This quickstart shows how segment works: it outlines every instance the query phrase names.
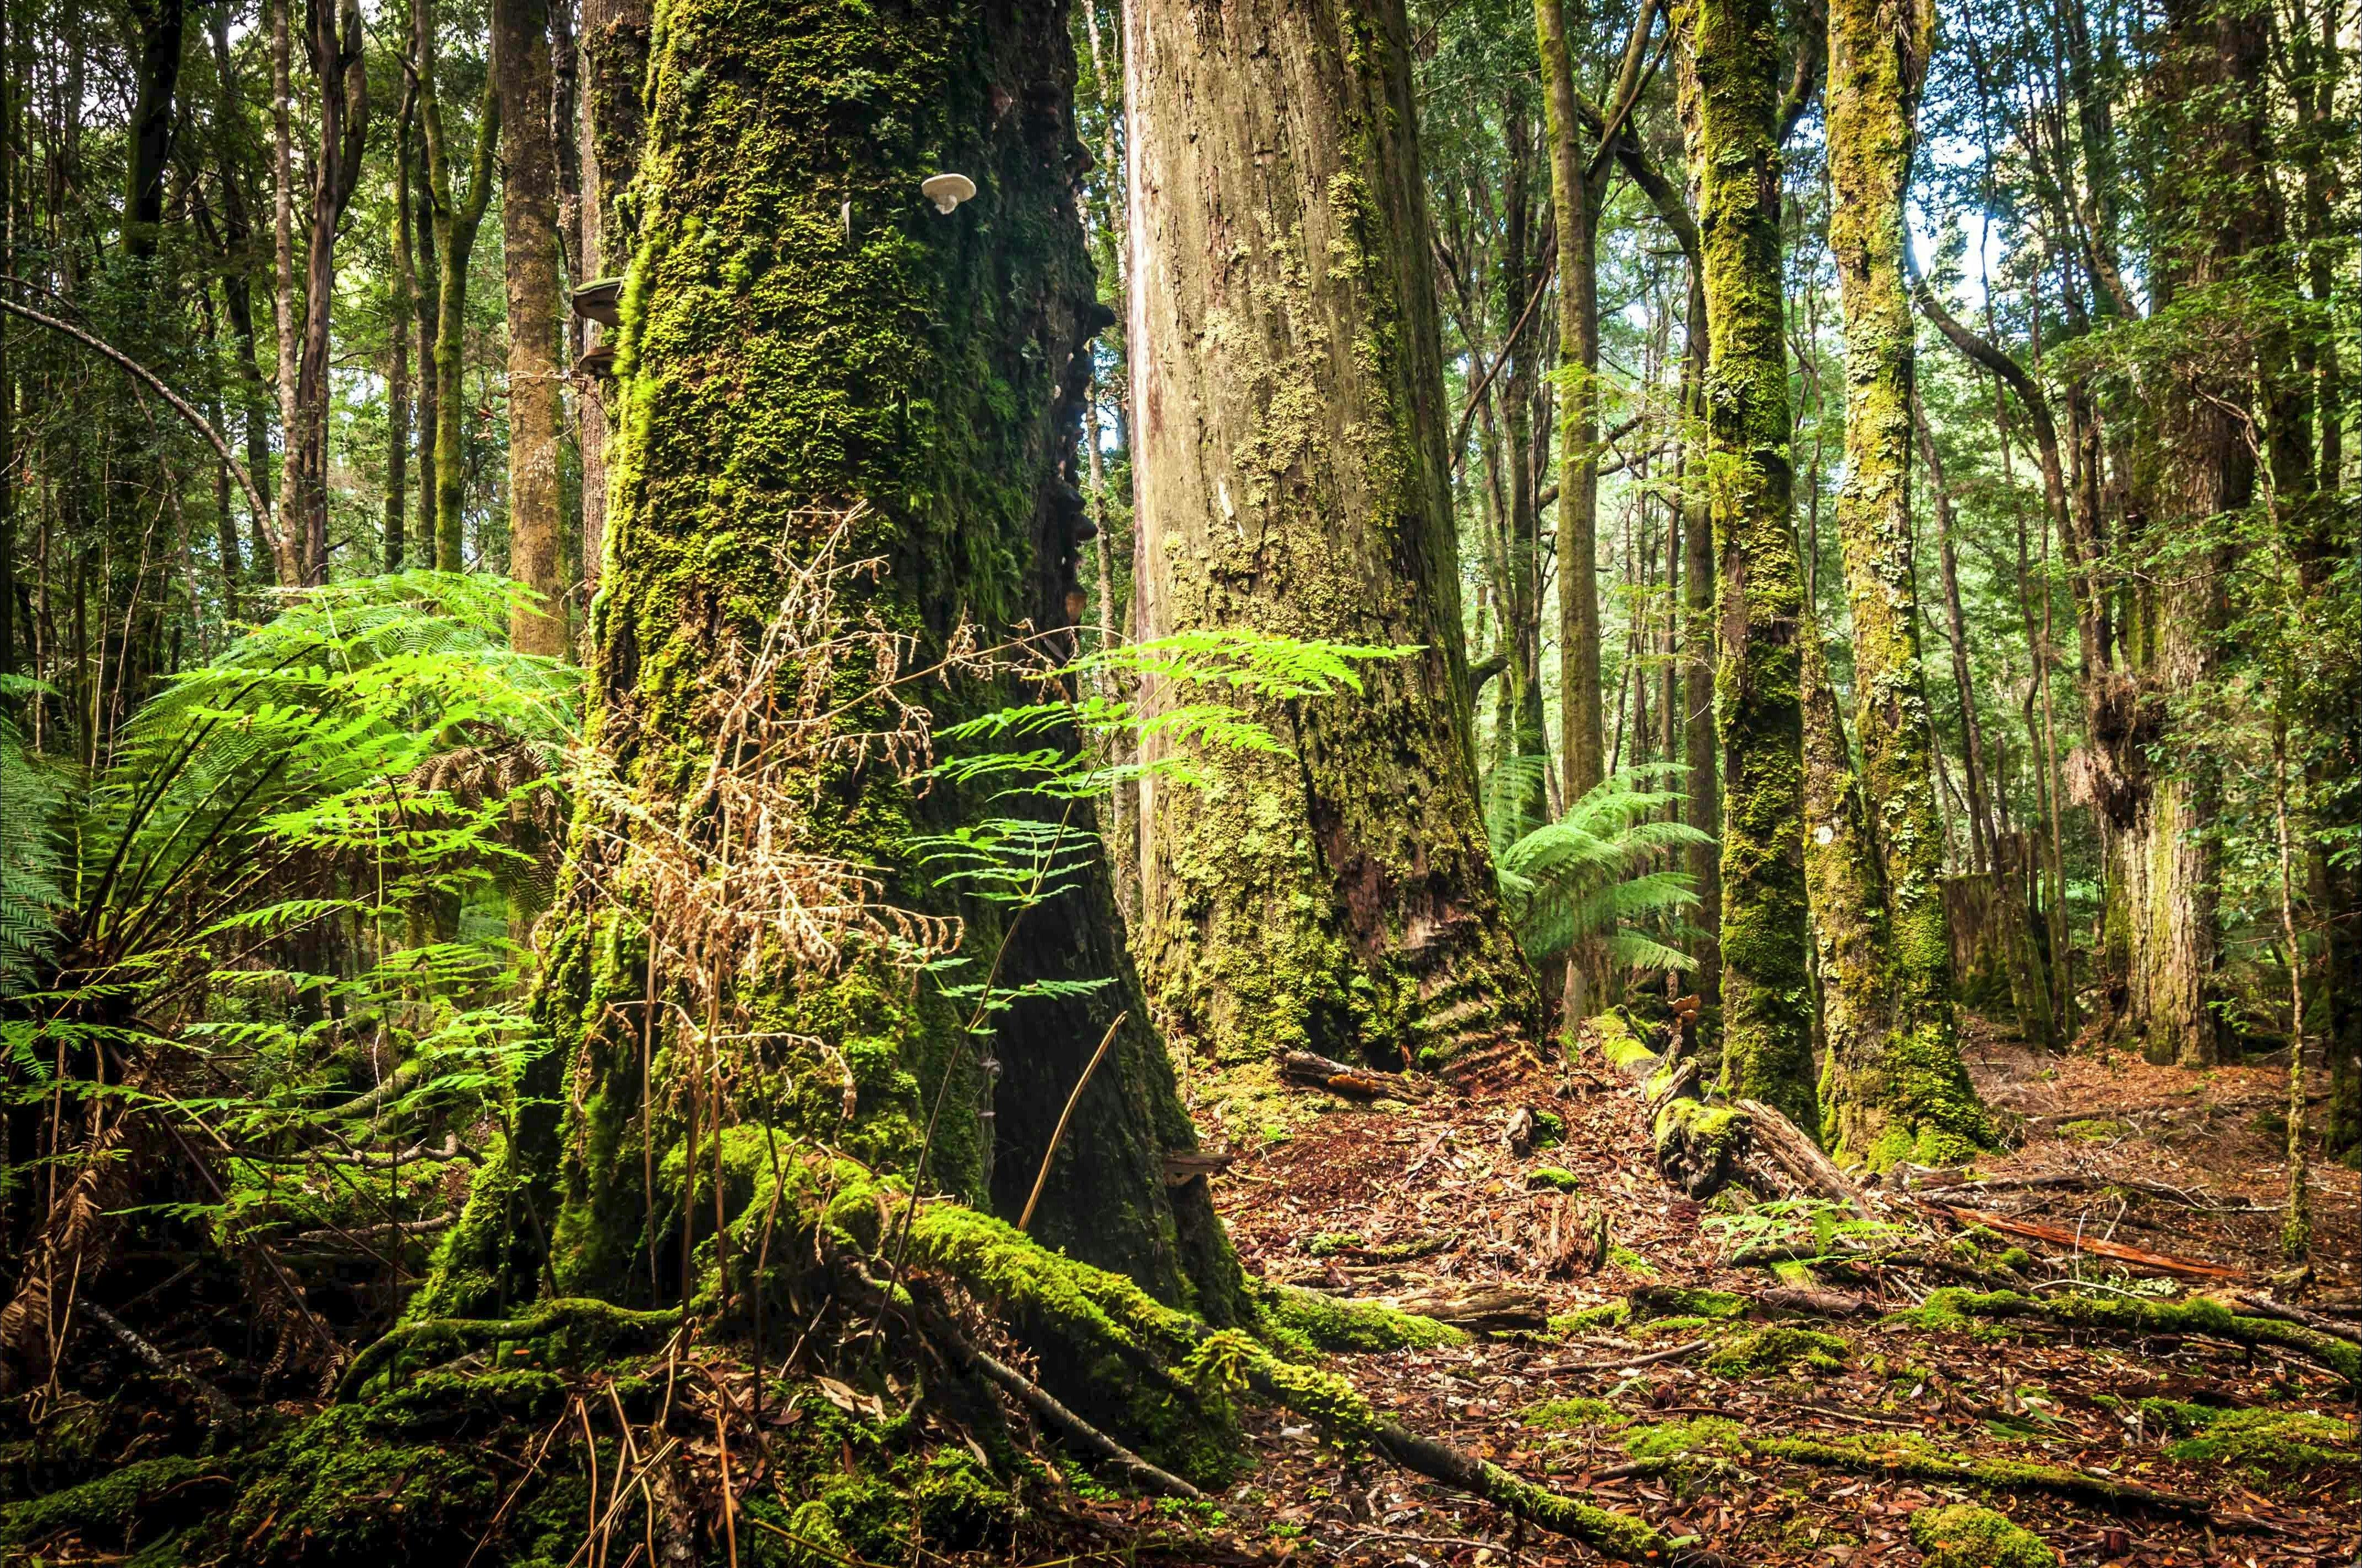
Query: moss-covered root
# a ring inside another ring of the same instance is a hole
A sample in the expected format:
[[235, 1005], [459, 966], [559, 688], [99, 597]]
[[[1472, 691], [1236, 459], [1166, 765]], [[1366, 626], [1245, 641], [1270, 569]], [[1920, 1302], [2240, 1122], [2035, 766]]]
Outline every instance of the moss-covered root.
[[2014, 1461], [1947, 1457], [1913, 1441], [1882, 1448], [1864, 1442], [1834, 1442], [1783, 1437], [1745, 1440], [1744, 1448], [1750, 1456], [1923, 1482], [1971, 1485], [2003, 1491], [2043, 1491], [2114, 1507], [2147, 1508], [2204, 1519], [2211, 1517], [2211, 1505], [2202, 1497], [2163, 1491], [2060, 1468]]
[[1662, 1058], [1651, 1051], [1620, 1013], [1611, 1012], [1594, 1017], [1587, 1025], [1607, 1063], [1637, 1088], [1654, 1111], [1651, 1130], [1661, 1173], [1694, 1199], [1709, 1198], [1731, 1179], [1752, 1143], [1752, 1122], [1748, 1111], [1724, 1104], [1708, 1104], [1699, 1098], [1691, 1061]]
[[1340, 1299], [1294, 1286], [1250, 1286], [1250, 1297], [1258, 1309], [1261, 1335], [1291, 1353], [1371, 1353], [1404, 1349], [1429, 1349], [1466, 1343], [1470, 1335], [1454, 1326], [1376, 1303]]
[[1977, 1292], [1952, 1289], [1935, 1292], [1912, 1316], [1926, 1326], [1941, 1327], [1952, 1320], [1969, 1317], [2037, 1320], [2069, 1327], [2139, 1333], [2180, 1334], [2201, 1333], [2251, 1346], [2268, 1344], [2301, 1353], [2338, 1373], [2356, 1392], [2362, 1392], [2362, 1349], [2301, 1324], [2239, 1314], [2219, 1300], [2202, 1296], [2178, 1302], [2091, 1295], [2036, 1297], [2011, 1291]]
[[1910, 1532], [1914, 1544], [1925, 1553], [1923, 1568], [2056, 1568], [2060, 1555], [2038, 1538], [1992, 1509], [1966, 1504], [1919, 1508], [1911, 1518]]
[[1417, 1434], [1381, 1416], [1349, 1381], [1319, 1369], [1283, 1363], [1244, 1334], [1224, 1331], [1209, 1336], [1192, 1359], [1191, 1373], [1200, 1381], [1252, 1388], [1262, 1397], [1321, 1423], [1341, 1439], [1367, 1445], [1405, 1468], [1494, 1503], [1529, 1523], [1582, 1542], [1609, 1560], [1649, 1564], [1686, 1564], [1697, 1568], [1732, 1568], [1728, 1560], [1713, 1551], [1685, 1548], [1643, 1519], [1606, 1510], [1584, 1499], [1550, 1491], [1451, 1445]]
[[1692, 1568], [1735, 1568], [1732, 1560], [1708, 1549], [1681, 1546], [1646, 1521], [1534, 1485], [1500, 1467], [1446, 1443], [1415, 1434], [1389, 1421], [1373, 1434], [1374, 1446], [1397, 1464], [1482, 1497], [1532, 1524], [1581, 1541], [1609, 1560], [1636, 1563], [1688, 1565]]
[[429, 1349], [455, 1353], [488, 1345], [528, 1341], [563, 1331], [585, 1331], [603, 1341], [626, 1336], [669, 1332], [682, 1321], [679, 1309], [634, 1310], [588, 1297], [557, 1297], [541, 1303], [517, 1319], [427, 1319], [401, 1324], [361, 1352], [346, 1369], [337, 1392], [339, 1402], [353, 1399], [375, 1375], [406, 1353]]

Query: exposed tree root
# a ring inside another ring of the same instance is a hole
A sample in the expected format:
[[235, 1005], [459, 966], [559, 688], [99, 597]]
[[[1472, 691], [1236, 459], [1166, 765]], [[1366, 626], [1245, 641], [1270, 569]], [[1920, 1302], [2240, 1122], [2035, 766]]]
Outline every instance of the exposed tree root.
[[561, 1297], [545, 1301], [514, 1319], [425, 1319], [402, 1324], [363, 1350], [347, 1367], [337, 1386], [338, 1402], [352, 1400], [377, 1374], [407, 1352], [428, 1349], [457, 1353], [488, 1345], [527, 1341], [567, 1329], [591, 1328], [617, 1334], [666, 1332], [679, 1326], [683, 1317], [679, 1309], [639, 1311], [585, 1297]]

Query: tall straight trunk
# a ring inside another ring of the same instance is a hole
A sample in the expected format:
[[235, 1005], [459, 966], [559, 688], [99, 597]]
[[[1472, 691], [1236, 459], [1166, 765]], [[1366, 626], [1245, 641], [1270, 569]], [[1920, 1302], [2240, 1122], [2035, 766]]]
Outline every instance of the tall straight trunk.
[[[646, 0], [582, 0], [579, 43], [580, 71], [581, 253], [585, 276], [596, 279], [617, 277], [629, 259], [631, 235], [625, 224], [626, 209], [617, 201], [636, 172], [646, 123], [642, 97], [649, 42], [650, 8]], [[601, 379], [590, 378], [579, 399], [583, 477], [583, 549], [586, 587], [595, 591], [600, 583], [605, 549], [608, 495], [606, 452], [610, 429], [610, 388]]]
[[[6, 333], [0, 333], [0, 677], [19, 674], [18, 653], [17, 556], [17, 382]], [[17, 276], [17, 25], [11, 9], [0, 3], [0, 272]]]
[[1770, 0], [1685, 0], [1675, 14], [1691, 41], [1682, 113], [1697, 189], [1709, 351], [1703, 392], [1707, 435], [1705, 470], [1718, 565], [1716, 722], [1722, 754], [1721, 934], [1724, 1080], [1733, 1091], [1773, 1104], [1808, 1130], [1818, 1126], [1811, 1035], [1803, 823], [1803, 725], [1799, 639], [1808, 633], [1791, 509], [1790, 416], [1783, 315], [1777, 121], [1783, 68]]
[[382, 521], [383, 569], [395, 573], [404, 569], [408, 465], [412, 412], [411, 350], [416, 292], [416, 268], [412, 245], [412, 142], [415, 107], [415, 84], [405, 88], [398, 114], [394, 145], [394, 199], [391, 237], [394, 275], [391, 289], [387, 436], [387, 485]]
[[289, 474], [285, 483], [303, 526], [299, 539], [305, 584], [324, 584], [328, 575], [326, 461], [331, 314], [336, 290], [335, 248], [339, 226], [359, 183], [366, 140], [368, 107], [363, 26], [358, 0], [313, 0], [306, 12], [312, 29], [307, 51], [315, 72], [320, 116], [319, 143], [315, 153], [295, 414], [288, 439]]
[[1962, 723], [1966, 799], [1975, 873], [1989, 879], [1994, 895], [1990, 911], [2021, 1031], [2030, 1043], [2047, 1049], [2059, 1043], [2049, 984], [2027, 926], [2024, 901], [2011, 893], [1995, 824], [1988, 810], [1989, 759], [1969, 661], [1969, 638], [1959, 590], [1951, 501], [1931, 432], [1915, 393], [1911, 403], [1920, 449], [1926, 465], [1937, 531], [1939, 572], [1949, 638], [1950, 659]]
[[[1700, 900], [1695, 924], [1705, 934], [1698, 942], [1696, 982], [1711, 1020], [1719, 1018], [1721, 961], [1719, 938], [1721, 905], [1719, 765], [1715, 711], [1716, 564], [1711, 520], [1706, 502], [1704, 389], [1708, 344], [1701, 259], [1694, 255], [1688, 271], [1682, 399], [1682, 480], [1675, 495], [1682, 513], [1683, 577], [1682, 622], [1684, 782], [1688, 823], [1709, 838], [1689, 849], [1688, 868]], [[1718, 1054], [1719, 1035], [1711, 1038]]]
[[411, 226], [415, 273], [411, 304], [417, 333], [416, 428], [418, 456], [416, 487], [418, 494], [414, 525], [411, 533], [423, 566], [441, 570], [437, 525], [437, 453], [439, 398], [436, 352], [439, 327], [440, 269], [436, 247], [431, 182], [425, 177], [422, 113], [420, 142], [413, 170], [414, 191]]
[[489, 206], [494, 161], [502, 130], [499, 60], [488, 74], [478, 111], [477, 131], [465, 193], [457, 192], [437, 79], [435, 0], [413, 0], [415, 23], [414, 39], [433, 226], [436, 287], [435, 340], [432, 350], [435, 430], [433, 479], [435, 564], [442, 571], [465, 570], [466, 452], [462, 428], [466, 301], [470, 262], [481, 220]]
[[1563, 0], [1536, 0], [1560, 285], [1560, 362], [1565, 377], [1565, 398], [1557, 430], [1560, 482], [1557, 547], [1564, 800], [1577, 801], [1605, 776], [1600, 614], [1596, 580], [1598, 458], [1597, 202], [1600, 193], [1585, 171]]
[[[270, 9], [273, 116], [274, 277], [275, 382], [283, 459], [292, 468], [298, 421], [298, 345], [294, 319], [296, 291], [293, 240], [294, 188], [291, 11], [295, 0], [263, 0]], [[305, 567], [300, 544], [302, 530], [295, 485], [282, 473], [279, 500], [279, 522], [275, 536], [278, 575], [282, 585], [292, 587], [304, 582]]]
[[135, 95], [129, 129], [123, 243], [127, 255], [142, 263], [155, 257], [163, 216], [165, 180], [171, 159], [176, 91], [180, 76], [185, 25], [185, 0], [137, 0], [131, 7], [139, 46], [135, 72]]
[[496, 87], [506, 133], [502, 145], [502, 236], [508, 320], [510, 575], [539, 596], [538, 603], [520, 603], [512, 613], [511, 635], [517, 650], [556, 657], [568, 652], [566, 601], [569, 586], [562, 564], [558, 458], [561, 409], [557, 312], [560, 280], [548, 0], [495, 0], [492, 9]]
[[1834, 1041], [1822, 1096], [1834, 1151], [1878, 1168], [1906, 1158], [1928, 1165], [1950, 1164], [1992, 1136], [1962, 1061], [1953, 997], [1951, 942], [1944, 894], [1945, 837], [1935, 791], [1933, 729], [1921, 672], [1911, 477], [1914, 323], [1901, 252], [1906, 243], [1903, 206], [1915, 143], [1917, 102], [1933, 30], [1934, 7], [1923, 0], [1829, 0], [1827, 113], [1832, 193], [1830, 240], [1846, 321], [1846, 475], [1837, 500], [1854, 658], [1855, 718], [1864, 797], [1877, 802], [1876, 845], [1885, 911], [1884, 946], [1866, 974], [1825, 975], [1825, 983], [1873, 985], [1887, 992], [1887, 1029], [1858, 1052]]
[[[2187, 548], [2186, 533], [2252, 500], [2257, 466], [2246, 436], [2247, 377], [2218, 357], [2183, 356], [2143, 391], [2148, 422], [2136, 467], [2127, 547], [2143, 556], [2169, 551], [2161, 569], [2136, 580], [2124, 650], [2139, 704], [2114, 749], [2128, 787], [2125, 811], [2110, 843], [2110, 917], [2123, 926], [2129, 964], [2125, 1027], [2152, 1061], [2209, 1066], [2221, 1055], [2218, 853], [2208, 834], [2219, 791], [2206, 758], [2171, 742], [2169, 715], [2213, 679], [2219, 662], [2227, 550]], [[2153, 83], [2177, 157], [2162, 164], [2152, 204], [2161, 236], [2155, 270], [2160, 304], [2187, 290], [2222, 283], [2275, 266], [2281, 229], [2276, 194], [2263, 181], [2268, 141], [2263, 98], [2267, 45], [2264, 30], [2193, 0], [2170, 0]]]
[[[241, 125], [244, 116], [228, 36], [228, 6], [215, 6], [209, 23], [221, 108], [216, 125], [215, 155], [224, 215], [224, 239], [228, 259], [223, 274], [224, 307], [234, 339], [246, 467], [263, 505], [270, 506], [273, 491], [270, 462], [269, 401], [259, 366], [254, 312], [250, 247], [254, 232], [244, 183], [237, 174], [233, 114]], [[255, 568], [259, 571], [267, 561], [275, 574], [280, 553], [272, 546], [277, 525], [272, 514], [249, 518]]]
[[1891, 988], [1874, 982], [1891, 941], [1881, 866], [1838, 701], [1827, 672], [1817, 624], [1808, 621], [1801, 648], [1800, 671], [1804, 713], [1804, 854], [1811, 911], [1815, 968], [1820, 1003], [1817, 1013], [1824, 1055], [1821, 1086], [1825, 1126], [1838, 1126], [1843, 1107], [1827, 1101], [1831, 1091], [1874, 1057], [1893, 1029]]
[[1286, 1049], [1442, 1064], [1481, 1046], [1517, 1050], [1537, 1023], [1536, 992], [1496, 898], [1478, 795], [1445, 447], [1447, 425], [1405, 14], [1399, 0], [1252, 1], [1213, 16], [1178, 0], [1142, 0], [1127, 10], [1130, 268], [1140, 604], [1146, 635], [1229, 626], [1422, 651], [1371, 666], [1356, 702], [1271, 712], [1297, 756], [1216, 757], [1204, 790], [1149, 791], [1153, 863], [1144, 870], [1146, 970], [1160, 1004], [1179, 1030], [1228, 1058]]
[[[783, 579], [844, 528], [846, 558], [891, 563], [839, 582], [851, 616], [911, 629], [930, 659], [965, 614], [987, 621], [988, 641], [1018, 625], [1064, 627], [1080, 541], [1070, 493], [1095, 292], [1069, 182], [1081, 153], [1070, 120], [1071, 55], [1063, 5], [984, 9], [936, 1], [853, 17], [832, 0], [679, 0], [652, 62], [648, 169], [632, 274], [646, 281], [645, 309], [625, 312], [612, 571], [594, 607], [590, 726], [634, 796], [627, 810], [585, 796], [583, 842], [726, 844], [723, 813], [684, 803], [682, 780], [704, 778], [716, 749], [732, 650], [759, 643]], [[849, 1125], [835, 1096], [743, 1088], [731, 1138], [827, 1139], [879, 1169], [914, 1173], [926, 1137], [932, 1186], [1014, 1217], [1050, 1149], [1054, 1121], [1103, 1036], [1115, 1040], [1055, 1160], [1031, 1233], [1225, 1322], [1239, 1316], [1238, 1275], [1203, 1182], [1167, 1187], [1164, 1156], [1196, 1139], [1128, 960], [1102, 860], [1091, 856], [1065, 891], [1004, 925], [994, 904], [969, 904], [966, 951], [995, 951], [1000, 985], [1112, 979], [1017, 1001], [997, 1088], [956, 1005], [877, 947], [850, 949], [836, 970], [781, 962], [729, 982], [768, 1031], [764, 1083], [857, 1081]], [[488, 1261], [528, 1292], [545, 1261], [560, 1293], [658, 1299], [645, 1168], [676, 1198], [690, 1127], [677, 1099], [642, 1104], [643, 1083], [691, 1084], [707, 1043], [693, 1027], [653, 1028], [654, 1067], [642, 1059], [645, 999], [674, 995], [681, 966], [647, 971], [642, 933], [653, 911], [592, 871], [562, 889], [538, 1004], [557, 1043], [535, 1066], [506, 1185], [487, 1180], [421, 1310], [482, 1309]], [[942, 786], [923, 801], [889, 766], [814, 763], [811, 823], [787, 823], [905, 889], [923, 888], [908, 843], [920, 825], [958, 807]], [[978, 194], [950, 217], [920, 198], [919, 180], [944, 165], [973, 177]], [[551, 1216], [546, 1253], [518, 1214], [515, 1253], [497, 1250], [502, 1203]], [[840, 656], [837, 681], [884, 675], [868, 656]], [[845, 722], [893, 723], [877, 697]], [[791, 705], [803, 671], [790, 668], [777, 690]], [[835, 89], [850, 79], [866, 97], [855, 114]], [[988, 707], [1018, 692], [1004, 682], [982, 694]], [[819, 1034], [844, 1043], [833, 1066]]]

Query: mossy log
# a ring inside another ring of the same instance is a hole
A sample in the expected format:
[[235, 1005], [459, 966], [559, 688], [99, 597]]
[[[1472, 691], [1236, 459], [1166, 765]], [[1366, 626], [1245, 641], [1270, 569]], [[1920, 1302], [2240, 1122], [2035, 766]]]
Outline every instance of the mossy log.
[[2243, 1314], [2212, 1297], [2197, 1296], [2180, 1301], [2162, 1301], [2127, 1296], [2084, 1294], [2036, 1296], [2012, 1291], [1976, 1292], [1950, 1288], [1936, 1292], [1910, 1315], [1925, 1326], [1943, 1326], [1949, 1319], [1983, 1318], [2040, 1320], [2066, 1328], [2135, 1333], [2204, 1335], [2252, 1347], [2270, 1346], [2301, 1354], [2335, 1372], [2358, 1392], [2362, 1392], [2362, 1349], [2298, 1322]]
[[2203, 1520], [2212, 1518], [2212, 1505], [2202, 1497], [2147, 1487], [2110, 1477], [2029, 1463], [1946, 1454], [1916, 1437], [1835, 1441], [1780, 1436], [1752, 1437], [1733, 1421], [1710, 1416], [1661, 1427], [1637, 1429], [1625, 1440], [1637, 1458], [1679, 1461], [1742, 1458], [1758, 1462], [1783, 1462], [1941, 1485], [1967, 1485], [2003, 1491], [2047, 1492], [2112, 1507], [2148, 1508]]
[[544, 1300], [529, 1311], [511, 1319], [433, 1318], [405, 1321], [364, 1349], [347, 1367], [338, 1382], [337, 1399], [351, 1400], [379, 1374], [407, 1353], [432, 1352], [454, 1354], [486, 1346], [526, 1342], [569, 1331], [585, 1331], [602, 1340], [668, 1332], [680, 1326], [684, 1316], [679, 1309], [644, 1311], [622, 1308], [595, 1298], [561, 1297]]
[[1710, 1103], [1702, 1097], [1694, 1058], [1662, 1058], [1649, 1048], [1621, 1014], [1611, 1012], [1594, 1017], [1587, 1025], [1606, 1061], [1639, 1092], [1651, 1110], [1651, 1132], [1661, 1172], [1694, 1199], [1709, 1198], [1730, 1180], [1752, 1143], [1755, 1123], [1747, 1108]]

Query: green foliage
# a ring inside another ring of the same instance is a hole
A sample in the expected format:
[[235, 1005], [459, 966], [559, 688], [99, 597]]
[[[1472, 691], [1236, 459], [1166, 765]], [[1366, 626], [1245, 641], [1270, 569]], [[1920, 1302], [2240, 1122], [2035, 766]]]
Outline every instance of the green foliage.
[[1503, 759], [1485, 778], [1486, 821], [1504, 903], [1527, 955], [1537, 964], [1595, 944], [1617, 966], [1689, 969], [1694, 960], [1648, 930], [1666, 931], [1679, 913], [1698, 904], [1688, 872], [1661, 868], [1680, 850], [1712, 840], [1682, 820], [1675, 810], [1684, 798], [1679, 791], [1647, 787], [1650, 781], [1684, 771], [1678, 764], [1626, 769], [1604, 780], [1573, 804], [1559, 821], [1513, 837], [1518, 775], [1540, 770], [1546, 758], [1521, 756]]
[[[289, 1182], [276, 1172], [312, 1148], [341, 1157], [378, 1141], [416, 1137], [427, 1121], [474, 1107], [509, 1080], [524, 1042], [514, 920], [545, 894], [566, 810], [556, 782], [577, 728], [579, 674], [554, 661], [511, 653], [506, 626], [517, 589], [499, 579], [419, 571], [309, 591], [207, 663], [178, 675], [131, 718], [105, 764], [85, 778], [32, 763], [0, 734], [0, 769], [42, 780], [0, 823], [10, 882], [55, 889], [20, 908], [53, 911], [50, 928], [27, 935], [12, 917], [7, 952], [37, 957], [0, 1032], [22, 1097], [46, 1094], [62, 1063], [66, 1096], [110, 1098], [193, 1121], [237, 1148], [270, 1144], [276, 1161], [225, 1160], [218, 1202], [174, 1206], [173, 1218], [210, 1217], [228, 1232], [268, 1222], [332, 1227], [356, 1200], [348, 1182]], [[371, 1224], [413, 1196], [431, 1201], [446, 1166], [416, 1160], [359, 1212]], [[99, 1048], [143, 1066], [135, 1088], [87, 1066]]]
[[[9, 997], [27, 985], [54, 933], [54, 924], [64, 905], [69, 855], [61, 831], [70, 785], [64, 767], [30, 752], [20, 730], [0, 707], [0, 999]], [[21, 677], [0, 674], [0, 700], [48, 695], [49, 688]]]

